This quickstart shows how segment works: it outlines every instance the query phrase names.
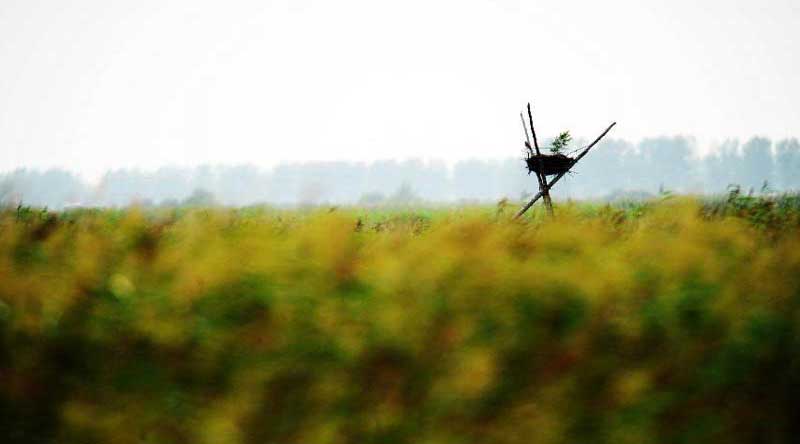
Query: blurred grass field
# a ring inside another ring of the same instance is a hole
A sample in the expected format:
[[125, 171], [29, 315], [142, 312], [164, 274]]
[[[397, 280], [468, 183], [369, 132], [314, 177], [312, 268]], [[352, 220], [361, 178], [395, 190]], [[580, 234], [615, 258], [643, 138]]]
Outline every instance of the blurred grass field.
[[539, 207], [520, 221], [511, 221], [516, 205], [437, 209], [323, 208], [291, 211], [262, 208], [80, 210], [58, 213], [22, 207], [0, 211], [0, 441], [6, 443], [445, 443], [789, 443], [800, 437], [800, 199], [792, 195], [764, 198], [732, 194], [725, 198], [706, 200], [677, 197], [615, 205], [561, 203], [553, 220], [545, 218]]

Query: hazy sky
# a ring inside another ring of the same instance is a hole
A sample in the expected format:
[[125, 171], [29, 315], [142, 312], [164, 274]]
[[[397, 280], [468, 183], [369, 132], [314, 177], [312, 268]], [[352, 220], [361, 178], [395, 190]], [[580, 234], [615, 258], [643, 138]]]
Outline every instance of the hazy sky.
[[249, 162], [266, 166], [282, 161], [334, 159], [507, 157], [520, 154], [522, 134], [517, 113], [528, 99], [534, 100], [538, 131], [546, 137], [568, 128], [577, 136], [593, 137], [614, 119], [620, 123], [611, 136], [635, 141], [643, 137], [680, 134], [697, 136], [703, 145], [729, 137], [800, 136], [800, 91], [797, 50], [800, 46], [800, 1], [790, 0], [519, 1], [515, 0], [401, 1], [349, 1], [49, 0], [0, 0], [0, 171], [16, 168], [62, 166], [95, 177], [106, 168]]

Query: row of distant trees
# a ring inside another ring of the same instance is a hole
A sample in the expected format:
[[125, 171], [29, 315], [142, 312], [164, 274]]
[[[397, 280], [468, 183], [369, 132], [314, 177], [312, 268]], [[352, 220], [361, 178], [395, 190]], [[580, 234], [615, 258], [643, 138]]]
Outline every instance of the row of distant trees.
[[[280, 165], [269, 170], [250, 165], [220, 166], [205, 165], [193, 168], [165, 167], [151, 172], [129, 169], [108, 171], [97, 184], [90, 184], [73, 173], [58, 169], [43, 171], [20, 169], [0, 175], [0, 202], [7, 204], [20, 203], [57, 208], [73, 205], [95, 206], [201, 204], [247, 205], [256, 203], [287, 204], [357, 203], [367, 205], [379, 205], [383, 203], [489, 201], [506, 197], [518, 200], [536, 188], [536, 180], [526, 174], [521, 151], [519, 157], [500, 160], [463, 160], [450, 165], [443, 161], [389, 160], [370, 163], [356, 162], [311, 162]], [[699, 157], [693, 139], [680, 137], [646, 139], [636, 144], [621, 140], [608, 140], [595, 150], [559, 186], [556, 197], [595, 198], [625, 195], [645, 196], [666, 188], [671, 191], [708, 194], [722, 192], [731, 184], [761, 190], [766, 182], [772, 191], [800, 189], [800, 144], [796, 138], [772, 143], [769, 139], [757, 137], [742, 144], [736, 141], [725, 142], [709, 155]]]

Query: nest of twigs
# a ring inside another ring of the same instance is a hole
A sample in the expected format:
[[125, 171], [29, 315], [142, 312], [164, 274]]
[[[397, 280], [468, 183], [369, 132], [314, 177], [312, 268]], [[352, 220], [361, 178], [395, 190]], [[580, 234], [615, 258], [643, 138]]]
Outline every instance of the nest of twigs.
[[539, 155], [530, 155], [525, 159], [529, 174], [532, 172], [539, 174], [543, 173], [545, 176], [556, 175], [567, 172], [573, 164], [575, 160], [572, 158], [562, 154], [552, 154], [548, 155], [543, 154]]

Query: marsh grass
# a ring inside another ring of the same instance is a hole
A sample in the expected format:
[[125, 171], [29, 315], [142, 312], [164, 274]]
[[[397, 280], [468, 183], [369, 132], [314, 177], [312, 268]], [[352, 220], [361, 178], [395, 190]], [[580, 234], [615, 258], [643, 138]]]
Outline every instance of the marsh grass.
[[792, 442], [799, 433], [795, 411], [800, 398], [800, 204], [796, 195], [756, 197], [739, 194], [708, 200], [671, 196], [651, 201], [606, 205], [562, 202], [551, 220], [537, 209], [520, 221], [512, 221], [515, 203], [476, 207], [368, 210], [342, 207], [294, 211], [255, 207], [239, 209], [73, 210], [62, 214], [24, 207], [0, 211], [0, 433], [4, 442], [229, 443], [355, 443]]

